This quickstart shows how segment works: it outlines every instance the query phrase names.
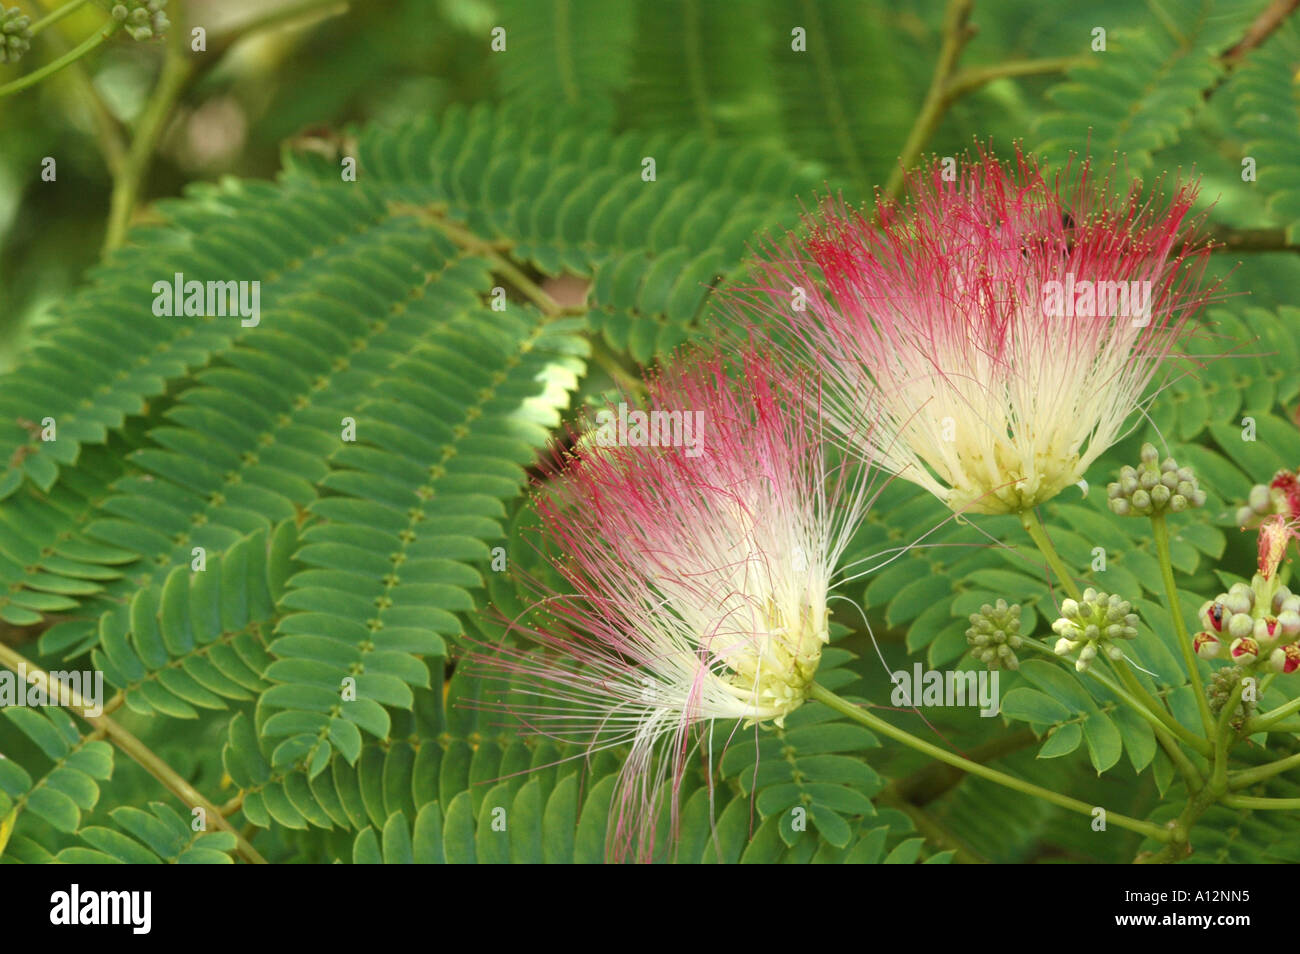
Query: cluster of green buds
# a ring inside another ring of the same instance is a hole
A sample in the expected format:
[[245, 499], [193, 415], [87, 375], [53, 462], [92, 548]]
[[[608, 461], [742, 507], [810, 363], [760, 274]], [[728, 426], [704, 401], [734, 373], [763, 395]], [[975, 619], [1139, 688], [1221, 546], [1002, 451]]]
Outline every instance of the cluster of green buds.
[[1280, 470], [1269, 484], [1256, 484], [1249, 492], [1246, 503], [1236, 512], [1236, 522], [1242, 529], [1252, 529], [1259, 526], [1266, 518], [1278, 514], [1292, 518], [1300, 516], [1300, 480], [1295, 472]]
[[1172, 457], [1160, 462], [1158, 449], [1148, 442], [1142, 446], [1140, 454], [1141, 460], [1137, 468], [1126, 466], [1120, 470], [1119, 480], [1108, 485], [1108, 505], [1115, 514], [1122, 516], [1149, 516], [1166, 512], [1178, 513], [1188, 509], [1203, 507], [1206, 501], [1206, 493], [1200, 489], [1194, 471], [1189, 467], [1180, 467]]
[[1015, 671], [1020, 665], [1015, 651], [1023, 645], [1021, 634], [1021, 605], [1008, 605], [1004, 599], [998, 599], [996, 605], [984, 604], [978, 613], [970, 614], [971, 627], [966, 630], [966, 637], [975, 657], [992, 669], [1004, 668]]
[[1197, 654], [1206, 659], [1220, 658], [1226, 645], [1229, 658], [1238, 665], [1251, 667], [1263, 660], [1276, 672], [1290, 673], [1300, 666], [1300, 648], [1295, 645], [1300, 633], [1300, 598], [1275, 579], [1268, 579], [1258, 572], [1249, 585], [1243, 582], [1234, 583], [1227, 592], [1202, 605], [1199, 615], [1203, 630], [1194, 637], [1193, 644]]
[[124, 24], [125, 31], [135, 40], [141, 41], [161, 36], [169, 29], [170, 25], [165, 9], [167, 0], [122, 0], [113, 5], [110, 12], [113, 19]]
[[[1206, 689], [1210, 709], [1214, 716], [1218, 717], [1239, 683], [1246, 676], [1246, 670], [1239, 666], [1225, 666], [1218, 669], [1212, 674], [1210, 682]], [[1236, 710], [1229, 724], [1235, 729], [1241, 729], [1247, 719], [1254, 715], [1256, 704], [1254, 700], [1243, 697], [1238, 703]]]
[[17, 7], [6, 9], [0, 8], [0, 63], [16, 63], [30, 47], [30, 42], [32, 35], [30, 18]]
[[1116, 641], [1132, 639], [1137, 635], [1138, 616], [1132, 612], [1131, 604], [1117, 595], [1100, 592], [1090, 587], [1083, 592], [1081, 600], [1065, 599], [1060, 606], [1062, 615], [1051, 627], [1060, 637], [1055, 646], [1055, 653], [1063, 656], [1078, 650], [1076, 668], [1080, 673], [1086, 670], [1100, 650], [1113, 660], [1123, 658], [1123, 651]]

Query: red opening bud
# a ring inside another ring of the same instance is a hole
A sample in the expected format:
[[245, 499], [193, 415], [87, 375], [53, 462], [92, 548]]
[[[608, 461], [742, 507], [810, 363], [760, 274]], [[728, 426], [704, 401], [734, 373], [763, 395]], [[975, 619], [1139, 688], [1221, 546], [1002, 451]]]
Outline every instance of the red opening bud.
[[1210, 659], [1215, 658], [1219, 655], [1222, 649], [1222, 643], [1217, 637], [1207, 631], [1196, 634], [1193, 641], [1196, 654], [1202, 658]]

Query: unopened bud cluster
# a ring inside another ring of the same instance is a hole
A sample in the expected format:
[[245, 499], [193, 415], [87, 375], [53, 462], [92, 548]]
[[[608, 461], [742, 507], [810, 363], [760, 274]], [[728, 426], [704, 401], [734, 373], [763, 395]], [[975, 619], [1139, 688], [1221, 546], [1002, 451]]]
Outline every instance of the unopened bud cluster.
[[1085, 671], [1100, 651], [1113, 660], [1122, 659], [1123, 651], [1116, 641], [1132, 639], [1137, 635], [1138, 616], [1131, 611], [1131, 604], [1118, 596], [1089, 588], [1084, 591], [1081, 600], [1065, 599], [1061, 605], [1061, 618], [1057, 619], [1052, 628], [1060, 637], [1055, 646], [1055, 653], [1062, 655], [1077, 651], [1076, 668], [1079, 672]]
[[1020, 663], [1014, 651], [1024, 644], [1020, 634], [1021, 620], [1021, 605], [1008, 605], [1004, 599], [998, 599], [996, 605], [984, 604], [978, 613], [970, 614], [971, 627], [966, 630], [966, 637], [975, 657], [991, 668], [1017, 669]]
[[1142, 446], [1140, 454], [1141, 460], [1137, 468], [1126, 466], [1120, 470], [1119, 481], [1108, 484], [1108, 505], [1113, 512], [1121, 516], [1147, 516], [1169, 512], [1177, 513], [1192, 508], [1203, 507], [1206, 501], [1206, 493], [1200, 489], [1194, 471], [1189, 467], [1180, 467], [1172, 457], [1160, 462], [1158, 451], [1154, 445], [1147, 443]]
[[1230, 589], [1202, 606], [1199, 614], [1203, 630], [1194, 637], [1193, 644], [1197, 654], [1203, 658], [1219, 658], [1227, 646], [1227, 657], [1241, 666], [1253, 666], [1265, 659], [1274, 671], [1288, 673], [1300, 666], [1300, 648], [1295, 645], [1300, 633], [1300, 595], [1295, 595], [1285, 586], [1256, 574], [1251, 584], [1234, 583]]
[[1265, 519], [1276, 514], [1281, 514], [1289, 519], [1300, 518], [1300, 478], [1293, 472], [1283, 470], [1277, 472], [1270, 484], [1256, 484], [1249, 492], [1246, 505], [1237, 510], [1236, 523], [1244, 529], [1254, 529]]
[[[1219, 716], [1238, 685], [1246, 675], [1246, 671], [1240, 666], [1225, 666], [1218, 669], [1212, 674], [1210, 682], [1205, 689], [1211, 712], [1215, 717]], [[1247, 719], [1254, 715], [1256, 707], [1254, 699], [1243, 696], [1238, 703], [1234, 714], [1230, 721], [1232, 728], [1239, 730]]]
[[167, 0], [124, 0], [115, 4], [110, 11], [113, 19], [124, 24], [125, 31], [135, 40], [146, 40], [163, 35], [170, 26], [165, 10]]
[[19, 7], [12, 7], [8, 9], [0, 8], [0, 63], [16, 63], [30, 47], [32, 33], [30, 27], [31, 20]]

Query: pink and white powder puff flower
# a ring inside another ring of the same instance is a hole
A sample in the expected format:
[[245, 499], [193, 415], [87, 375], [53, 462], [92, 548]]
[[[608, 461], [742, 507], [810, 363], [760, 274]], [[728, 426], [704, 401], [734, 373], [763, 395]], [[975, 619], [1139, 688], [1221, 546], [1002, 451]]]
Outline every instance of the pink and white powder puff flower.
[[1122, 194], [1109, 179], [1095, 187], [1085, 163], [1071, 187], [1069, 169], [1052, 183], [1023, 155], [1006, 165], [983, 153], [950, 177], [939, 163], [911, 176], [908, 203], [882, 205], [877, 223], [833, 200], [805, 219], [806, 234], [767, 251], [755, 284], [740, 297], [776, 320], [772, 338], [798, 362], [810, 362], [823, 373], [828, 416], [882, 467], [932, 492], [956, 512], [1017, 513], [1032, 508], [1082, 480], [1091, 462], [1123, 435], [1125, 422], [1154, 395], [1147, 388], [1192, 330], [1192, 319], [1215, 290], [1201, 287], [1210, 248], [1193, 241], [1195, 184], [1179, 186], [1167, 204], [1141, 198], [1139, 185]]
[[664, 414], [702, 412], [703, 438], [692, 448], [681, 442], [598, 443], [589, 430], [536, 501], [546, 536], [562, 556], [551, 560], [569, 587], [537, 604], [552, 620], [526, 630], [540, 648], [504, 647], [475, 661], [478, 672], [510, 683], [499, 707], [539, 733], [592, 750], [630, 744], [611, 811], [609, 850], [614, 859], [651, 859], [666, 787], [674, 833], [682, 775], [694, 751], [716, 755], [727, 740], [712, 736], [715, 719], [778, 725], [805, 700], [828, 638], [829, 604], [835, 566], [869, 502], [868, 467], [828, 465], [820, 441], [818, 420], [805, 383], [752, 351], [742, 356], [736, 381], [729, 378], [722, 358], [711, 354], [683, 371], [670, 368], [648, 384], [647, 410]]

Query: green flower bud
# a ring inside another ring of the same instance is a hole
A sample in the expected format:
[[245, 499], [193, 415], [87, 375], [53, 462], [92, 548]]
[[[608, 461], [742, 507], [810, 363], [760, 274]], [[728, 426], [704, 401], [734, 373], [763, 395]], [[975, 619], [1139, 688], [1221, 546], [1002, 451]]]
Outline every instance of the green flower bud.
[[124, 30], [136, 41], [145, 41], [164, 34], [171, 26], [165, 12], [166, 0], [124, 0], [112, 7], [111, 14], [115, 20], [124, 24]]
[[1020, 648], [1023, 643], [1020, 633], [1021, 619], [1021, 606], [1008, 604], [1004, 599], [998, 599], [995, 605], [984, 603], [979, 612], [970, 615], [971, 626], [966, 632], [968, 643], [974, 648], [976, 658], [993, 668], [1017, 669], [1019, 664], [1014, 650]]
[[1235, 613], [1230, 617], [1226, 628], [1228, 633], [1235, 638], [1242, 638], [1250, 636], [1254, 630], [1254, 620], [1252, 616], [1248, 613]]
[[[1206, 689], [1207, 698], [1212, 713], [1218, 718], [1245, 673], [1242, 667], [1234, 665], [1219, 668], [1212, 674], [1210, 682]], [[1254, 702], [1240, 700], [1229, 723], [1235, 729], [1240, 729], [1246, 720], [1254, 714], [1256, 706]]]
[[1112, 659], [1123, 658], [1123, 651], [1117, 641], [1136, 638], [1138, 617], [1132, 610], [1131, 603], [1118, 595], [1098, 591], [1091, 587], [1084, 591], [1080, 600], [1062, 600], [1061, 609], [1062, 616], [1052, 623], [1052, 629], [1061, 637], [1053, 648], [1058, 655], [1066, 655], [1077, 651], [1076, 668], [1081, 672], [1087, 669], [1101, 651]]
[[1193, 468], [1179, 465], [1172, 457], [1158, 461], [1158, 450], [1149, 443], [1143, 445], [1140, 454], [1141, 462], [1136, 468], [1126, 465], [1120, 469], [1119, 480], [1108, 485], [1108, 507], [1118, 516], [1151, 516], [1168, 512], [1177, 513], [1189, 509], [1203, 507], [1208, 499], [1198, 486]]
[[6, 10], [0, 9], [0, 46], [0, 63], [17, 63], [30, 48], [32, 33], [30, 28], [31, 20], [17, 6]]

